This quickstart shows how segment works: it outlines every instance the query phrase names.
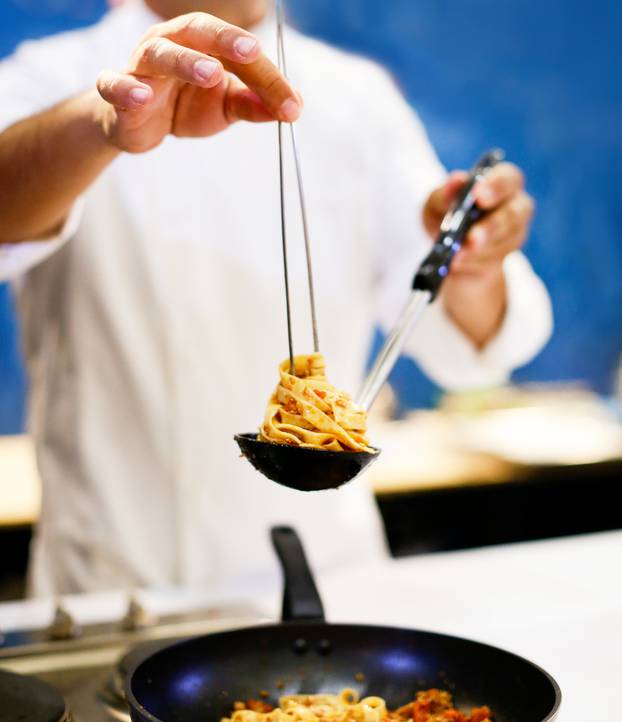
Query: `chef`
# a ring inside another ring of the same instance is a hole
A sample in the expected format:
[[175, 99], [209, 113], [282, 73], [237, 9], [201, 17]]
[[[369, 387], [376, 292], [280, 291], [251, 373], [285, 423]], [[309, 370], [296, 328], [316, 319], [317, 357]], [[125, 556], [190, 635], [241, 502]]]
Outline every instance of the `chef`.
[[[416, 117], [382, 68], [286, 29], [291, 87], [265, 58], [276, 58], [274, 16], [267, 0], [134, 0], [117, 7], [92, 27], [20, 46], [0, 67], [0, 278], [13, 281], [21, 320], [24, 352], [30, 377], [29, 418], [43, 484], [42, 512], [32, 548], [30, 592], [46, 594], [141, 586], [255, 584], [275, 572], [266, 530], [274, 521], [298, 526], [316, 569], [384, 555], [384, 539], [372, 496], [363, 479], [340, 491], [306, 495], [278, 487], [257, 474], [239, 455], [232, 436], [258, 427], [287, 349], [280, 247], [276, 129], [273, 119], [299, 122], [316, 276], [320, 340], [331, 382], [354, 393], [361, 380], [375, 322], [390, 327], [408, 294], [411, 278], [465, 176], [458, 171], [447, 176]], [[406, 350], [432, 378], [447, 388], [481, 387], [500, 382], [539, 351], [552, 329], [548, 295], [521, 252], [534, 206], [517, 167], [503, 163], [477, 187], [478, 203], [491, 213], [472, 230], [439, 299], [428, 311]], [[302, 239], [293, 177], [287, 193], [295, 352], [309, 353], [311, 346]]]

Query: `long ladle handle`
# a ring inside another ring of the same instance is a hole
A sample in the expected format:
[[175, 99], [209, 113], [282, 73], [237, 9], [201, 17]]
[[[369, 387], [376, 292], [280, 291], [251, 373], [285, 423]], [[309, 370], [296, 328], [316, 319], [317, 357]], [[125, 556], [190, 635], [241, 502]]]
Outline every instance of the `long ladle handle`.
[[280, 201], [281, 229], [282, 253], [286, 309], [286, 315], [288, 346], [290, 366], [290, 373], [295, 376], [295, 369], [292, 330], [291, 303], [291, 298], [289, 280], [288, 258], [287, 245], [287, 232], [285, 206], [284, 177], [283, 138], [282, 122], [278, 121], [278, 128], [279, 181]]
[[[314, 351], [320, 353], [317, 314], [316, 309], [310, 234], [303, 179], [302, 167], [294, 123], [289, 123], [290, 132], [297, 182], [300, 209], [305, 247], [308, 288]], [[287, 78], [287, 67], [284, 37], [284, 21], [283, 0], [277, 0], [276, 5], [277, 35], [277, 65]], [[279, 122], [279, 146], [281, 177], [281, 188], [283, 188], [282, 147], [282, 124]], [[284, 225], [284, 200], [282, 192], [281, 206], [282, 210], [282, 222]]]
[[284, 526], [271, 528], [271, 540], [280, 562], [284, 580], [283, 602], [282, 609], [282, 621], [324, 621], [324, 609], [300, 539], [293, 528]]

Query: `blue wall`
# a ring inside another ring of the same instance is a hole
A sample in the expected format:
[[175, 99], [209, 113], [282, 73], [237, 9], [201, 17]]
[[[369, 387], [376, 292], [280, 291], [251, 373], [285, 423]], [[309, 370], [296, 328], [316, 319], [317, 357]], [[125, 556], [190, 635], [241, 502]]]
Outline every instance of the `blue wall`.
[[[466, 167], [486, 146], [499, 145], [527, 171], [530, 191], [536, 196], [539, 208], [527, 253], [548, 285], [554, 300], [557, 325], [553, 341], [537, 359], [516, 374], [517, 380], [584, 380], [601, 393], [610, 393], [622, 343], [622, 285], [617, 281], [622, 268], [621, 222], [622, 218], [622, 84], [619, 77], [619, 32], [622, 27], [622, 6], [612, 0], [591, 1], [481, 0], [393, 0], [385, 4], [375, 0], [289, 0], [290, 12], [297, 24], [308, 32], [345, 47], [371, 55], [390, 67], [423, 119], [441, 157], [448, 167]], [[5, 0], [0, 7], [0, 54], [9, 52], [21, 37], [37, 36], [94, 20], [104, 7], [102, 0]], [[21, 428], [23, 381], [18, 362], [8, 294], [0, 290], [0, 433]], [[393, 381], [407, 406], [432, 403], [438, 392], [407, 360], [398, 366]]]
[[[103, 0], [0, 0], [0, 57], [9, 54], [22, 39], [41, 37], [69, 28], [88, 24], [96, 20], [106, 8]], [[23, 429], [25, 419], [24, 404], [26, 381], [20, 358], [18, 332], [14, 317], [13, 303], [9, 287], [0, 283], [0, 434], [17, 433]]]

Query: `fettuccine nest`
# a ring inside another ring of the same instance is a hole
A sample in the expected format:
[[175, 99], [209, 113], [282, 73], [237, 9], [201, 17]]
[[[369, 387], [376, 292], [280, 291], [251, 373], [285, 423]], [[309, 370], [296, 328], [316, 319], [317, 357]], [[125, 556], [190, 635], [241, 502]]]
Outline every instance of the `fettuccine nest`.
[[373, 453], [365, 436], [367, 417], [366, 412], [356, 405], [348, 394], [335, 388], [326, 379], [324, 358], [320, 353], [296, 356], [294, 360], [295, 374], [290, 373], [290, 362], [288, 358], [279, 365], [280, 382], [269, 402], [259, 436], [259, 440], [301, 447], [337, 451], [364, 451]]

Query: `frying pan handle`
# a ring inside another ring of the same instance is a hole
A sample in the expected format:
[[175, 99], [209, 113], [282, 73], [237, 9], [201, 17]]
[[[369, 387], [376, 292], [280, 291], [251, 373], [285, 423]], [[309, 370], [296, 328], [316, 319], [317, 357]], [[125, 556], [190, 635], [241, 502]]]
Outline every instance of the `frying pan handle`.
[[279, 559], [284, 579], [284, 586], [282, 612], [282, 621], [316, 621], [321, 622], [325, 621], [323, 605], [320, 597], [302, 545], [299, 537], [293, 528], [283, 526], [271, 528], [271, 540]]

